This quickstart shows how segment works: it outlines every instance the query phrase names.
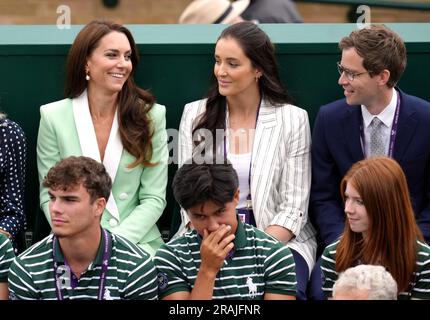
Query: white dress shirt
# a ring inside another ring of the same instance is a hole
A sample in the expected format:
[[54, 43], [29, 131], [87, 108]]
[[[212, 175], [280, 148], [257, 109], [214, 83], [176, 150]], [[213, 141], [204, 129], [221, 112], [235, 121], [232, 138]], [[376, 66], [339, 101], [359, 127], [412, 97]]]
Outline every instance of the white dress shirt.
[[[398, 94], [393, 87], [392, 92], [393, 92], [391, 100], [389, 104], [384, 108], [382, 112], [377, 115], [372, 115], [363, 104], [361, 107], [362, 114], [364, 127], [365, 151], [366, 159], [370, 153], [370, 124], [374, 117], [377, 117], [384, 124], [381, 131], [382, 135], [382, 140], [384, 144], [385, 155], [389, 156], [388, 155], [390, 139], [390, 135], [394, 118], [397, 102], [397, 96]], [[362, 145], [363, 148], [363, 141], [361, 141]]]

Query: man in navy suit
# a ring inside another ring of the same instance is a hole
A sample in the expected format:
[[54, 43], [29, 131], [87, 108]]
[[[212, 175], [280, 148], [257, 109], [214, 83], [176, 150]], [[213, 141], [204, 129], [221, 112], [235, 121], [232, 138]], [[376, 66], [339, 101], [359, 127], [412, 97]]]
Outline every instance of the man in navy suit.
[[406, 175], [417, 222], [427, 242], [430, 242], [430, 103], [419, 98], [408, 95], [401, 91], [396, 86], [406, 66], [406, 50], [403, 40], [395, 33], [384, 26], [371, 26], [370, 28], [353, 31], [348, 37], [344, 37], [338, 45], [342, 53], [342, 57], [338, 65], [340, 76], [338, 83], [344, 90], [345, 98], [320, 107], [313, 130], [312, 155], [312, 184], [310, 206], [310, 217], [319, 234], [322, 248], [335, 241], [343, 233], [345, 215], [344, 208], [339, 189], [341, 179], [355, 162], [373, 155], [371, 149], [375, 145], [372, 133], [374, 120], [380, 123], [378, 142], [382, 150], [379, 154], [390, 156], [400, 164]]

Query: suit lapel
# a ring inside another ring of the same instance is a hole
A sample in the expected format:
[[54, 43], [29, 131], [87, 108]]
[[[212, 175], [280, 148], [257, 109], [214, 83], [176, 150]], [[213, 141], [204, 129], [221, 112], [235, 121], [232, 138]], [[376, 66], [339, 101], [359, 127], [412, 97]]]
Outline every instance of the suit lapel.
[[100, 154], [98, 148], [96, 136], [90, 113], [88, 104], [87, 91], [85, 90], [80, 96], [72, 100], [74, 118], [77, 131], [82, 154], [84, 156], [89, 157], [99, 162], [101, 162]]
[[[74, 118], [83, 157], [84, 156], [89, 157], [99, 162], [101, 162], [96, 136], [89, 109], [87, 94], [86, 90], [77, 98], [73, 99], [73, 110]], [[113, 183], [117, 172], [121, 157], [123, 147], [119, 135], [117, 116], [117, 112], [115, 115], [106, 149], [103, 163]], [[106, 208], [115, 219], [119, 221], [119, 211], [111, 190], [109, 198], [106, 205]]]
[[402, 92], [398, 91], [401, 99], [399, 117], [398, 127], [396, 137], [394, 148], [394, 153], [393, 158], [399, 161], [403, 158], [413, 136], [414, 136], [418, 122], [413, 116], [416, 112], [414, 106], [408, 103], [407, 98]]
[[351, 155], [354, 163], [364, 158], [363, 147], [362, 149], [360, 129], [361, 123], [361, 111], [360, 106], [351, 106], [347, 105], [345, 117], [341, 119], [341, 123], [343, 134], [342, 138], [344, 143], [347, 147]]
[[261, 207], [266, 200], [267, 196], [266, 192], [263, 190], [257, 190], [257, 186], [269, 186], [274, 172], [272, 165], [273, 161], [273, 156], [277, 154], [275, 149], [278, 144], [279, 134], [280, 131], [276, 117], [276, 108], [270, 105], [265, 101], [263, 99], [260, 109], [255, 134], [252, 152], [251, 183], [251, 190], [252, 200], [256, 222], [258, 226], [262, 217], [255, 215], [261, 212]]
[[[116, 110], [108, 142], [106, 149], [103, 163], [112, 180], [112, 183], [114, 183], [116, 176], [120, 163], [123, 147], [120, 137], [119, 133], [119, 129], [117, 116], [117, 112]], [[106, 207], [113, 217], [118, 221], [120, 220], [119, 210], [115, 201], [112, 191], [111, 191]]]
[[103, 162], [113, 182], [115, 179], [120, 162], [123, 149], [123, 146], [120, 137], [118, 121], [117, 114], [117, 110], [114, 117], [110, 134], [107, 146], [106, 145], [105, 156]]

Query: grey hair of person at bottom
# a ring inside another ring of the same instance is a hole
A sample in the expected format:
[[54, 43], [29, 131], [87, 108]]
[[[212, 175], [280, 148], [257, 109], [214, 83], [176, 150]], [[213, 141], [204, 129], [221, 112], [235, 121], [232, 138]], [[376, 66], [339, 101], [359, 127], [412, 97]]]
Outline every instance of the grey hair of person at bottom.
[[211, 201], [219, 205], [223, 205], [232, 201], [239, 185], [237, 173], [231, 164], [226, 161], [222, 164], [218, 163], [213, 164], [213, 161], [206, 163], [199, 163], [189, 160], [177, 171], [174, 177], [172, 185], [174, 197], [179, 204], [186, 210], [196, 205]]
[[334, 297], [341, 292], [347, 292], [356, 289], [367, 290], [369, 293], [368, 300], [397, 300], [398, 290], [396, 282], [392, 276], [383, 266], [369, 265], [357, 265], [359, 266], [349, 268], [340, 274], [338, 279], [333, 286], [333, 297]]

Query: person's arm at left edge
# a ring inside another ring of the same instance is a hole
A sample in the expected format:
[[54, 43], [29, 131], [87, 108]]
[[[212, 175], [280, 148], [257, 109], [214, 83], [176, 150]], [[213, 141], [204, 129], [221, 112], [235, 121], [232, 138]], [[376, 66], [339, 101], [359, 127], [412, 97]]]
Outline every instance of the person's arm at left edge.
[[145, 167], [141, 176], [139, 194], [140, 203], [116, 228], [112, 230], [115, 234], [119, 234], [134, 243], [138, 243], [154, 226], [161, 216], [166, 204], [165, 198], [167, 181], [168, 163], [167, 135], [166, 130], [165, 107], [160, 105], [154, 104], [153, 108], [150, 113], [154, 127], [154, 134], [152, 140], [153, 151], [151, 163], [158, 163], [154, 166], [150, 167]]
[[23, 131], [16, 123], [6, 120], [4, 124], [7, 124], [7, 137], [8, 143], [5, 145], [6, 149], [2, 151], [4, 155], [2, 168], [3, 174], [3, 181], [7, 182], [1, 185], [1, 191], [2, 200], [0, 203], [0, 232], [10, 238], [15, 239], [18, 233], [25, 225], [25, 215], [23, 205], [24, 195], [25, 173], [26, 147], [26, 139]]
[[291, 240], [294, 236], [299, 234], [301, 230], [307, 221], [307, 210], [309, 199], [311, 176], [310, 149], [311, 142], [309, 121], [306, 111], [298, 108], [298, 113], [293, 113], [292, 116], [298, 117], [292, 122], [291, 135], [287, 140], [289, 144], [286, 148], [289, 152], [284, 162], [285, 167], [283, 167], [280, 188], [280, 197], [282, 197], [282, 203], [277, 207], [278, 211], [265, 231], [267, 233], [273, 236], [284, 244]]
[[10, 241], [4, 236], [0, 234], [0, 300], [6, 300], [9, 298], [8, 279], [9, 268], [13, 261], [15, 257], [14, 251]]

